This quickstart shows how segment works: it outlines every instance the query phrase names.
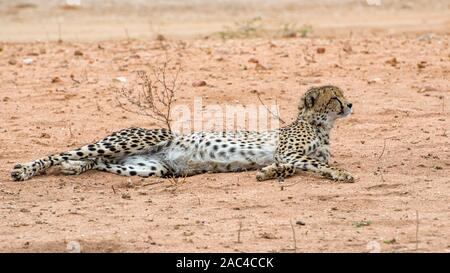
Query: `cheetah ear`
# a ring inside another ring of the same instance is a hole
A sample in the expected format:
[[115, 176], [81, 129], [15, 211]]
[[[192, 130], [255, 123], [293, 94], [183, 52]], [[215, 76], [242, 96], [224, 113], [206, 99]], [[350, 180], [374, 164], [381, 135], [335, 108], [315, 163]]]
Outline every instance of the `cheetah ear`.
[[313, 87], [309, 89], [308, 90], [304, 95], [303, 95], [299, 104], [299, 110], [301, 110], [304, 108], [308, 108], [306, 109], [313, 107], [316, 100], [319, 94], [319, 90], [317, 88]]

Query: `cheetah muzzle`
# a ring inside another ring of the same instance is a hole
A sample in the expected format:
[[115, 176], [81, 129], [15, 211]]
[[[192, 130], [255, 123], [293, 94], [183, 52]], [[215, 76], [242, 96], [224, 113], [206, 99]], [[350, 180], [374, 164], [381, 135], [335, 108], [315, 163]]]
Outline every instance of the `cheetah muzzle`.
[[188, 176], [208, 172], [233, 172], [249, 170], [258, 170], [256, 176], [257, 180], [282, 179], [303, 171], [315, 172], [334, 181], [353, 182], [354, 179], [350, 173], [330, 166], [329, 135], [335, 121], [352, 113], [352, 104], [345, 99], [341, 89], [334, 86], [311, 87], [301, 98], [298, 106], [299, 114], [295, 121], [283, 128], [262, 132], [239, 131], [235, 132], [201, 132], [185, 135], [179, 135], [164, 129], [129, 128], [114, 133], [99, 141], [70, 151], [52, 155], [23, 164], [16, 164], [10, 174], [13, 181], [22, 181], [43, 173], [52, 166], [56, 166], [62, 174], [78, 175], [89, 170], [105, 171], [125, 176], [157, 177]]

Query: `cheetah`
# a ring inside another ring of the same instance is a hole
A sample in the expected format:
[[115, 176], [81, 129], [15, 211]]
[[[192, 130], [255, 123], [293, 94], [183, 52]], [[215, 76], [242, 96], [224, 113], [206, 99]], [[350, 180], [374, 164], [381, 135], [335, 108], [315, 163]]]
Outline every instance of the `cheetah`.
[[173, 177], [188, 176], [208, 172], [235, 172], [251, 170], [257, 170], [256, 179], [260, 181], [275, 179], [283, 179], [302, 171], [310, 171], [336, 181], [351, 182], [355, 179], [346, 171], [329, 166], [330, 154], [329, 144], [330, 132], [336, 120], [348, 116], [352, 111], [352, 103], [346, 100], [341, 89], [332, 85], [309, 88], [301, 97], [298, 107], [298, 116], [292, 123], [284, 127], [264, 132], [237, 131], [233, 132], [202, 132], [180, 135], [165, 129], [128, 128], [114, 133], [99, 141], [70, 151], [51, 155], [23, 164], [14, 165], [11, 175], [12, 181], [22, 181], [43, 173], [52, 166], [56, 166], [61, 174], [77, 175], [89, 170], [100, 170], [124, 176], [157, 177]]

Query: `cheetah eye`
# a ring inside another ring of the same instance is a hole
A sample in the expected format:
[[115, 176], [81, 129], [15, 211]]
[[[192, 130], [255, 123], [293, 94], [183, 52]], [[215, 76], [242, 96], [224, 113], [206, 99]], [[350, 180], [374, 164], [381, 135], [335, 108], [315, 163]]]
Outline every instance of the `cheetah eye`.
[[342, 103], [338, 97], [335, 96], [331, 98], [330, 101], [331, 103], [331, 100], [337, 100], [341, 105]]
[[331, 100], [336, 100], [339, 104], [341, 110], [340, 110], [339, 114], [343, 113], [344, 111], [343, 103], [341, 101], [338, 97], [335, 96], [331, 98], [329, 102], [333, 101]]

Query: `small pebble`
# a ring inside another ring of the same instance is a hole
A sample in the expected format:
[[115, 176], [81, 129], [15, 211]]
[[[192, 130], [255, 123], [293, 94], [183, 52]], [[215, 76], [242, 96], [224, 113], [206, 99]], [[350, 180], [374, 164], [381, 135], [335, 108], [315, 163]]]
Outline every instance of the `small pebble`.
[[123, 83], [127, 82], [127, 79], [124, 77], [117, 77], [113, 80], [117, 82], [122, 82]]
[[22, 64], [29, 65], [30, 65], [35, 61], [31, 58], [27, 58], [22, 61], [24, 63]]
[[192, 84], [193, 87], [200, 87], [205, 86], [207, 85], [206, 81], [201, 80], [199, 81], [194, 81]]

